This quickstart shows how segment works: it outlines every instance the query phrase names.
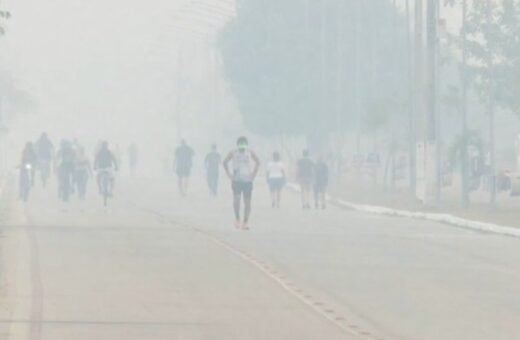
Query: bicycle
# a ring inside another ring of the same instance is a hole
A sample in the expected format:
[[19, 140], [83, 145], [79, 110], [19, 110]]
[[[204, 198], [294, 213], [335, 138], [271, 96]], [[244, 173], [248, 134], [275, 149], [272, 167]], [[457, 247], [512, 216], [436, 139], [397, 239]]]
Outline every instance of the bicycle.
[[32, 181], [31, 177], [32, 173], [32, 165], [30, 164], [25, 164], [20, 167], [20, 178], [19, 185], [20, 193], [20, 197], [24, 202], [28, 202], [29, 195], [32, 185]]
[[109, 170], [105, 169], [103, 170], [99, 170], [98, 176], [98, 180], [100, 192], [103, 198], [103, 202], [105, 208], [108, 204], [108, 200], [111, 196], [112, 184], [112, 176]]

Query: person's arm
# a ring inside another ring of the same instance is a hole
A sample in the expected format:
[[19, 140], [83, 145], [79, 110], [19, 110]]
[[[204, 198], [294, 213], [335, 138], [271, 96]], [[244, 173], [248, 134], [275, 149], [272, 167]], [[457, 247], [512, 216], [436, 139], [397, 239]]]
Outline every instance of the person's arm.
[[257, 153], [251, 152], [251, 156], [252, 156], [254, 163], [255, 161], [255, 166], [252, 175], [253, 179], [256, 178], [257, 175], [260, 167], [260, 160], [256, 154]]
[[233, 152], [230, 152], [224, 160], [223, 162], [223, 166], [227, 175], [231, 180], [232, 176], [229, 170], [229, 163], [232, 159], [233, 155]]

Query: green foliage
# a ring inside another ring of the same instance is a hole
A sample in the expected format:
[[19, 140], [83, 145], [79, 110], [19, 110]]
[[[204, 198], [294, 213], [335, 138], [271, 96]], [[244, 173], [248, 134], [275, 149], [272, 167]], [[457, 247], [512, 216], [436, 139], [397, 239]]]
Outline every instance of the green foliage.
[[453, 168], [462, 163], [463, 151], [464, 145], [468, 148], [472, 147], [478, 150], [480, 154], [483, 154], [484, 147], [484, 143], [483, 139], [481, 135], [478, 131], [473, 130], [469, 130], [465, 135], [462, 133], [457, 136], [450, 147], [448, 151], [448, 158], [449, 162]]
[[[249, 0], [237, 0], [238, 15], [225, 29], [221, 36], [220, 43], [226, 74], [239, 103], [244, 122], [252, 131], [265, 135], [284, 134], [308, 135], [356, 128], [361, 125], [384, 125], [384, 117], [364, 117], [369, 115], [382, 116], [372, 108], [381, 102], [403, 101], [406, 96], [406, 56], [403, 52], [406, 46], [406, 23], [401, 13], [387, 0], [348, 2], [341, 0], [317, 1], [286, 0], [282, 1]], [[361, 104], [357, 107], [356, 100]]]
[[520, 81], [520, 60], [518, 56], [520, 52], [520, 0], [496, 0], [492, 1], [475, 1], [468, 15], [468, 51], [470, 55], [469, 64], [474, 85], [482, 101], [492, 100], [503, 107], [520, 116]]

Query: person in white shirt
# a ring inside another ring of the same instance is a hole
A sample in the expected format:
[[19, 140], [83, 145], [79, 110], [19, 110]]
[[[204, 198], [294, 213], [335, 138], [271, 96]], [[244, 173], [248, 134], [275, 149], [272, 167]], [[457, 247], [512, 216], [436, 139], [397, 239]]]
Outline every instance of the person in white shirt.
[[274, 151], [272, 160], [267, 165], [267, 179], [269, 187], [271, 194], [272, 204], [273, 208], [279, 208], [281, 199], [281, 193], [286, 183], [286, 171], [284, 163], [281, 160], [280, 154]]

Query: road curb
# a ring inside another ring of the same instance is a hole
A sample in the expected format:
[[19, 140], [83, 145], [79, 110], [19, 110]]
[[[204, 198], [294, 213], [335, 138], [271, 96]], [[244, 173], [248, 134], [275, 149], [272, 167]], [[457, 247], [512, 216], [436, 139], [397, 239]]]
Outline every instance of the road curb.
[[[382, 206], [366, 205], [358, 204], [344, 200], [328, 197], [327, 200], [332, 203], [353, 210], [373, 214], [387, 216], [407, 218], [424, 220], [446, 224], [458, 227], [477, 231], [493, 233], [520, 238], [520, 228], [513, 227], [478, 221], [461, 218], [450, 214], [434, 213], [417, 212], [405, 210], [394, 209]], [[300, 191], [299, 186], [291, 183], [288, 187], [296, 191]]]

